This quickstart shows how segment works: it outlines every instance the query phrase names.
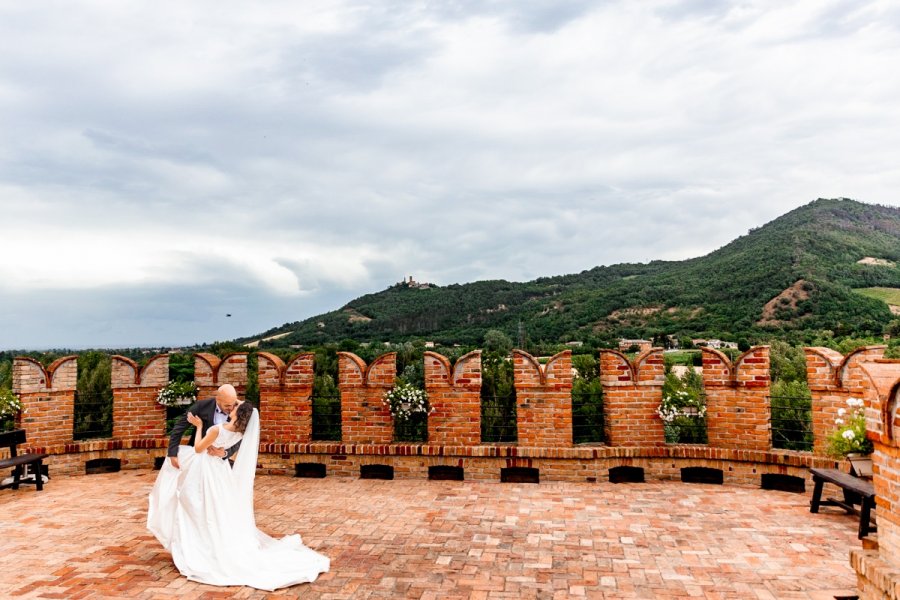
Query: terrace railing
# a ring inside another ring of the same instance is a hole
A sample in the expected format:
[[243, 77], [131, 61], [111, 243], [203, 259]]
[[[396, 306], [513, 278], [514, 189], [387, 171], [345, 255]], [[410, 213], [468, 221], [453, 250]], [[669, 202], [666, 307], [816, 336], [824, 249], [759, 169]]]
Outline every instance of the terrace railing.
[[794, 450], [809, 451], [813, 449], [812, 407], [810, 397], [794, 396], [770, 396], [772, 443], [772, 448]]

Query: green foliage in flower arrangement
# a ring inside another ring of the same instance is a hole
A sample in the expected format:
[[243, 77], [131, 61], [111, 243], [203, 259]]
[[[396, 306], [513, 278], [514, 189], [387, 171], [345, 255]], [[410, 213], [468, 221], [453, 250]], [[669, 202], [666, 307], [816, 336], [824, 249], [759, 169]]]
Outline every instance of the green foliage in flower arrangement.
[[383, 402], [388, 408], [394, 420], [395, 428], [395, 440], [400, 441], [422, 442], [427, 441], [427, 417], [433, 410], [429, 403], [427, 393], [411, 384], [405, 383], [398, 383], [384, 394]]
[[428, 396], [425, 391], [417, 388], [411, 384], [399, 383], [385, 393], [384, 398], [384, 402], [389, 408], [391, 415], [395, 420], [404, 421], [408, 420], [416, 414], [429, 414], [432, 410], [428, 401]]
[[842, 457], [850, 453], [856, 453], [867, 454], [873, 452], [873, 446], [871, 441], [866, 438], [866, 430], [864, 400], [851, 398], [846, 401], [848, 407], [839, 409], [835, 421], [836, 429], [829, 435], [827, 449], [828, 454], [834, 457]]
[[157, 395], [157, 402], [162, 405], [170, 407], [189, 405], [195, 401], [198, 393], [198, 389], [193, 381], [177, 381], [171, 380], [164, 387], [160, 389]]
[[682, 378], [673, 372], [668, 373], [663, 387], [663, 397], [657, 412], [663, 422], [666, 443], [707, 443], [706, 408], [702, 377], [695, 369], [689, 368]]
[[18, 412], [22, 410], [23, 406], [18, 396], [11, 391], [13, 390], [6, 388], [0, 388], [0, 431], [7, 431], [13, 429], [15, 425], [15, 417]]

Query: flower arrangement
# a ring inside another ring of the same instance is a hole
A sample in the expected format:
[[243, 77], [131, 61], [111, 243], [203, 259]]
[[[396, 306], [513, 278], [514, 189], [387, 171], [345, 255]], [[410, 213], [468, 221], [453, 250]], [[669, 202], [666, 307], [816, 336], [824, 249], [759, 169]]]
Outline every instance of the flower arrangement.
[[656, 412], [663, 421], [666, 443], [705, 443], [705, 422], [706, 408], [703, 396], [684, 389], [665, 393]]
[[20, 411], [24, 412], [22, 403], [18, 396], [9, 389], [3, 388], [0, 391], [0, 431], [10, 427], [14, 422], [15, 415]]
[[827, 451], [829, 455], [836, 457], [844, 456], [850, 453], [858, 453], [867, 454], [872, 452], [873, 448], [871, 441], [866, 438], [866, 429], [864, 400], [851, 398], [846, 401], [848, 408], [840, 408], [835, 419], [836, 429], [827, 437], [828, 444]]
[[429, 414], [433, 411], [428, 401], [428, 396], [426, 392], [410, 384], [404, 383], [398, 383], [391, 389], [386, 392], [383, 399], [384, 404], [388, 407], [393, 418], [397, 421], [408, 421], [416, 415], [422, 414], [425, 415]]
[[157, 402], [162, 405], [170, 407], [180, 406], [192, 404], [196, 399], [198, 393], [198, 389], [193, 381], [184, 382], [174, 381], [169, 381], [158, 393], [157, 398]]

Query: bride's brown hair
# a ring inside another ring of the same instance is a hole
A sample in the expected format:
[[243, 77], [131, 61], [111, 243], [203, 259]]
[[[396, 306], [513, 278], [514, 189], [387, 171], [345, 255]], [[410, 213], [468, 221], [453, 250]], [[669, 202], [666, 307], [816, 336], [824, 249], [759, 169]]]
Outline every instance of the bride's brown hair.
[[236, 416], [233, 424], [234, 430], [242, 434], [245, 430], [253, 413], [253, 405], [248, 402], [242, 402], [237, 408]]

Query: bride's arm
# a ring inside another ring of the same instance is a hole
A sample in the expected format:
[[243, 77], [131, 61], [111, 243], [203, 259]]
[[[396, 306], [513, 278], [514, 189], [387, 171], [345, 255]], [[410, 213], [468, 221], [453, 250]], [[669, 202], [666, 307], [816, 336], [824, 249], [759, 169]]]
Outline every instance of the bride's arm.
[[217, 438], [219, 431], [218, 427], [211, 427], [205, 435], [203, 433], [203, 427], [202, 420], [198, 417], [188, 412], [188, 421], [195, 426], [197, 430], [195, 438], [195, 452], [199, 454], [205, 451]]

